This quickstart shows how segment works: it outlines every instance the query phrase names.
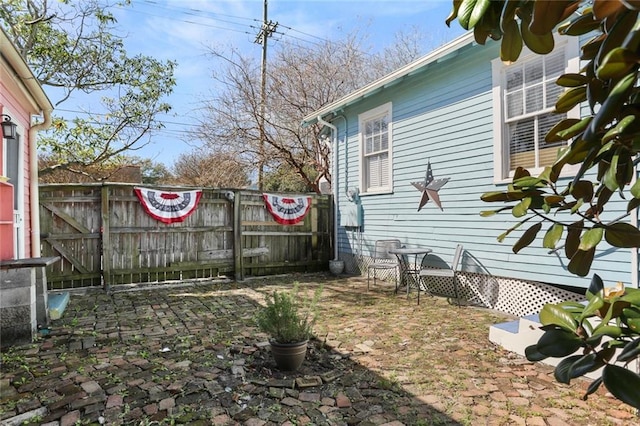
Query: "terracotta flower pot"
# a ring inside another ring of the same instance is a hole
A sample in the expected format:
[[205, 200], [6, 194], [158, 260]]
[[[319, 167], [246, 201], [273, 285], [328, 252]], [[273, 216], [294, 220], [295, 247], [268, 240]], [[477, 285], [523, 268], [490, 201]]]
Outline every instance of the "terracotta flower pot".
[[279, 369], [283, 371], [295, 371], [300, 368], [306, 356], [308, 339], [302, 342], [283, 344], [272, 341], [270, 343], [272, 355]]

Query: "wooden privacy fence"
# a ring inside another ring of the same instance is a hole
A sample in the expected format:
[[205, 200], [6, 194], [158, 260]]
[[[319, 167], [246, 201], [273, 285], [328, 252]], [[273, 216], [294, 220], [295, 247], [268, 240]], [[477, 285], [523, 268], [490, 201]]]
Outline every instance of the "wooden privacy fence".
[[[40, 186], [40, 209], [42, 256], [60, 256], [62, 260], [49, 267], [47, 274], [50, 289], [171, 281], [225, 276], [241, 280], [248, 276], [260, 276], [284, 273], [326, 270], [332, 251], [332, 227], [331, 200], [329, 196], [310, 195], [312, 199], [311, 209], [303, 221], [294, 225], [279, 225], [266, 209], [261, 192], [245, 190], [204, 189], [198, 207], [184, 222], [166, 224], [158, 221], [147, 214], [134, 192], [134, 184], [100, 184], [45, 184]], [[157, 187], [158, 190], [179, 192], [195, 189], [184, 187]]]

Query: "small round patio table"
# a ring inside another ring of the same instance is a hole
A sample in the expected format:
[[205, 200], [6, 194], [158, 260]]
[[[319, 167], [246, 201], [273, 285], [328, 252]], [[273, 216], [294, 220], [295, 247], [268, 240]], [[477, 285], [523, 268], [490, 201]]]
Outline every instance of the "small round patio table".
[[[390, 249], [389, 252], [395, 255], [398, 259], [400, 270], [400, 286], [406, 285], [408, 298], [410, 290], [412, 286], [416, 288], [422, 284], [419, 274], [424, 256], [425, 256], [433, 251], [429, 248], [423, 247], [405, 247], [401, 248]], [[398, 285], [396, 285], [396, 293], [398, 290]], [[426, 291], [427, 288], [421, 287]], [[413, 262], [410, 261], [412, 257]]]

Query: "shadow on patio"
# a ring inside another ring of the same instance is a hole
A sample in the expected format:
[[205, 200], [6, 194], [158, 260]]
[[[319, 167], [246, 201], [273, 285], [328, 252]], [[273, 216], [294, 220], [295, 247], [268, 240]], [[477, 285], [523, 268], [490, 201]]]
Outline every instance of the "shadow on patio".
[[[350, 425], [543, 424], [554, 425], [634, 424], [632, 411], [600, 393], [584, 401], [580, 400], [586, 384], [579, 381], [569, 386], [556, 384], [550, 367], [534, 364], [492, 345], [488, 340], [489, 325], [506, 320], [508, 316], [482, 308], [450, 306], [444, 298], [434, 297], [417, 306], [414, 296], [407, 301], [406, 294], [393, 295], [393, 285], [382, 284], [366, 292], [366, 277], [335, 278], [327, 275], [298, 275], [236, 283], [197, 283], [188, 285], [148, 287], [108, 294], [98, 290], [74, 295], [62, 319], [54, 322], [51, 333], [34, 344], [15, 347], [4, 353], [0, 388], [0, 425], [31, 418], [31, 424], [212, 424], [273, 425], [277, 424]], [[302, 370], [290, 375], [277, 371], [266, 346], [267, 336], [258, 332], [252, 320], [256, 308], [267, 292], [288, 287], [296, 280], [310, 293], [318, 284], [324, 287], [315, 337]]]

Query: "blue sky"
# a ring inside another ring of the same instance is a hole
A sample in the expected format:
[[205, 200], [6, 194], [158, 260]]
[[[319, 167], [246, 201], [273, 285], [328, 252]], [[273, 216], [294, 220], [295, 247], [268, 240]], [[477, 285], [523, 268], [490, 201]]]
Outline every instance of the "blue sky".
[[[120, 31], [126, 38], [125, 45], [130, 54], [141, 53], [165, 60], [175, 60], [178, 64], [176, 72], [177, 84], [172, 95], [166, 100], [174, 106], [172, 112], [163, 118], [166, 128], [152, 138], [151, 143], [134, 154], [172, 166], [179, 154], [192, 150], [193, 141], [189, 141], [187, 131], [197, 123], [197, 109], [213, 88], [211, 70], [214, 64], [206, 54], [209, 47], [225, 48], [231, 46], [247, 54], [261, 56], [261, 46], [254, 42], [263, 19], [263, 0], [132, 0], [132, 6], [114, 10]], [[424, 53], [460, 35], [463, 31], [456, 22], [449, 29], [444, 22], [451, 9], [451, 0], [370, 0], [300, 0], [296, 1], [268, 0], [268, 18], [279, 24], [278, 33], [268, 40], [270, 48], [287, 39], [304, 43], [317, 43], [325, 39], [338, 40], [355, 29], [363, 31], [374, 51], [392, 44], [395, 34], [404, 29], [413, 28], [426, 34]]]

